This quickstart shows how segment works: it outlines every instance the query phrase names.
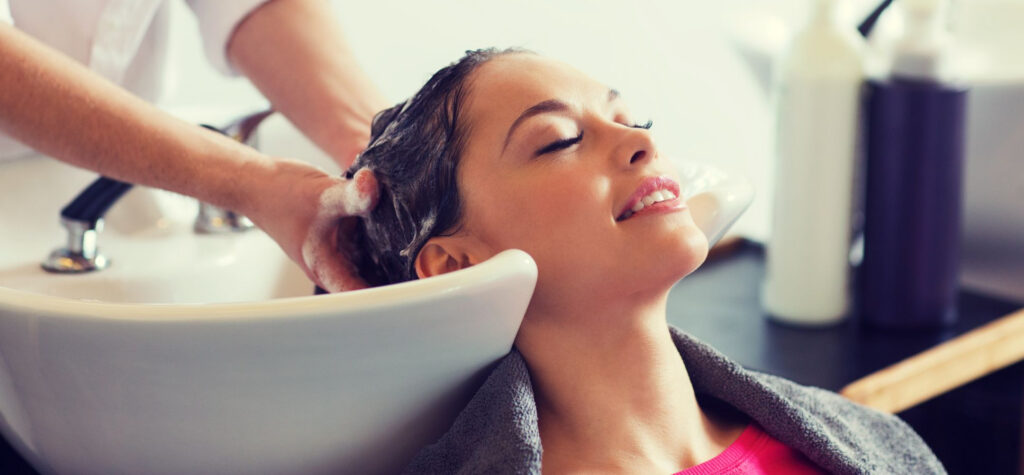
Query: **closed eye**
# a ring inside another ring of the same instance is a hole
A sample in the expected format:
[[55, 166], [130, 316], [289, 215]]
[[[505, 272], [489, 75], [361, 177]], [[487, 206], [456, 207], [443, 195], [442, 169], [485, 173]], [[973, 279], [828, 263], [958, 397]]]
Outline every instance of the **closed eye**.
[[630, 127], [644, 129], [649, 129], [653, 126], [653, 122], [652, 120], [648, 120], [648, 121], [642, 124], [639, 123], [631, 124]]
[[[535, 157], [554, 152], [570, 147], [580, 142], [583, 137], [583, 131], [581, 131], [578, 136], [570, 138], [558, 140], [547, 145], [539, 149], [535, 152]], [[630, 124], [629, 127], [643, 129], [650, 129], [653, 125], [653, 120], [648, 120], [647, 122]]]
[[535, 152], [535, 157], [561, 150], [572, 146], [580, 142], [584, 136], [582, 131], [575, 137], [558, 140], [547, 145], [539, 149]]

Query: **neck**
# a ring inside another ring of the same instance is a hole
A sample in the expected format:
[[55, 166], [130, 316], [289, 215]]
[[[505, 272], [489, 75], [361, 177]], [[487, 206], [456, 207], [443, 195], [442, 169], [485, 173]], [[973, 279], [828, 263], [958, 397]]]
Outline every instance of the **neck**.
[[565, 453], [576, 464], [595, 469], [648, 468], [668, 473], [700, 463], [717, 455], [731, 442], [725, 428], [709, 419], [698, 405], [686, 368], [671, 338], [666, 321], [665, 308], [667, 297], [666, 293], [644, 301], [609, 305], [604, 301], [600, 307], [578, 305], [553, 311], [532, 307], [528, 313], [529, 324], [522, 327], [516, 343], [530, 369], [537, 402], [545, 468], [555, 468]]

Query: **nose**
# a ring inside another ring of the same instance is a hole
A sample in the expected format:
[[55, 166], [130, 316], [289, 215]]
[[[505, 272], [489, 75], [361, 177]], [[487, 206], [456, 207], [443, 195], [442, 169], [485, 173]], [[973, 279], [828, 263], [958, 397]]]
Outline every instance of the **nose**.
[[654, 159], [657, 155], [657, 149], [650, 131], [646, 129], [624, 126], [620, 126], [627, 128], [621, 132], [620, 138], [613, 152], [613, 159], [618, 166], [631, 167], [641, 165]]

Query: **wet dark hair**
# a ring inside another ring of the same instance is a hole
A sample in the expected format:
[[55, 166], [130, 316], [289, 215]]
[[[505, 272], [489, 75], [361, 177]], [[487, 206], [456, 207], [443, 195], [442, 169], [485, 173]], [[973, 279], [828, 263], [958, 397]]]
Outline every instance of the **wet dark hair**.
[[468, 77], [477, 67], [498, 56], [513, 53], [531, 53], [521, 48], [470, 50], [460, 59], [436, 72], [413, 97], [377, 114], [372, 122], [370, 143], [345, 174], [349, 177], [365, 166], [373, 171], [380, 185], [380, 198], [376, 207], [368, 216], [359, 220], [354, 235], [355, 248], [350, 254], [362, 277], [371, 285], [382, 285], [417, 279], [414, 260], [429, 238], [456, 233], [463, 213], [457, 183], [457, 169], [470, 127], [462, 116], [469, 90]]

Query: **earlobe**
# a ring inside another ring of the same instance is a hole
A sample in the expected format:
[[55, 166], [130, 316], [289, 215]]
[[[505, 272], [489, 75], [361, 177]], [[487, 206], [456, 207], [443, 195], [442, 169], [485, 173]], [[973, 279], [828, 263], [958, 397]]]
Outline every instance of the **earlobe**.
[[417, 274], [420, 279], [443, 274], [472, 266], [477, 262], [467, 253], [463, 251], [453, 242], [448, 242], [442, 239], [431, 239], [420, 251], [416, 257], [415, 266]]

